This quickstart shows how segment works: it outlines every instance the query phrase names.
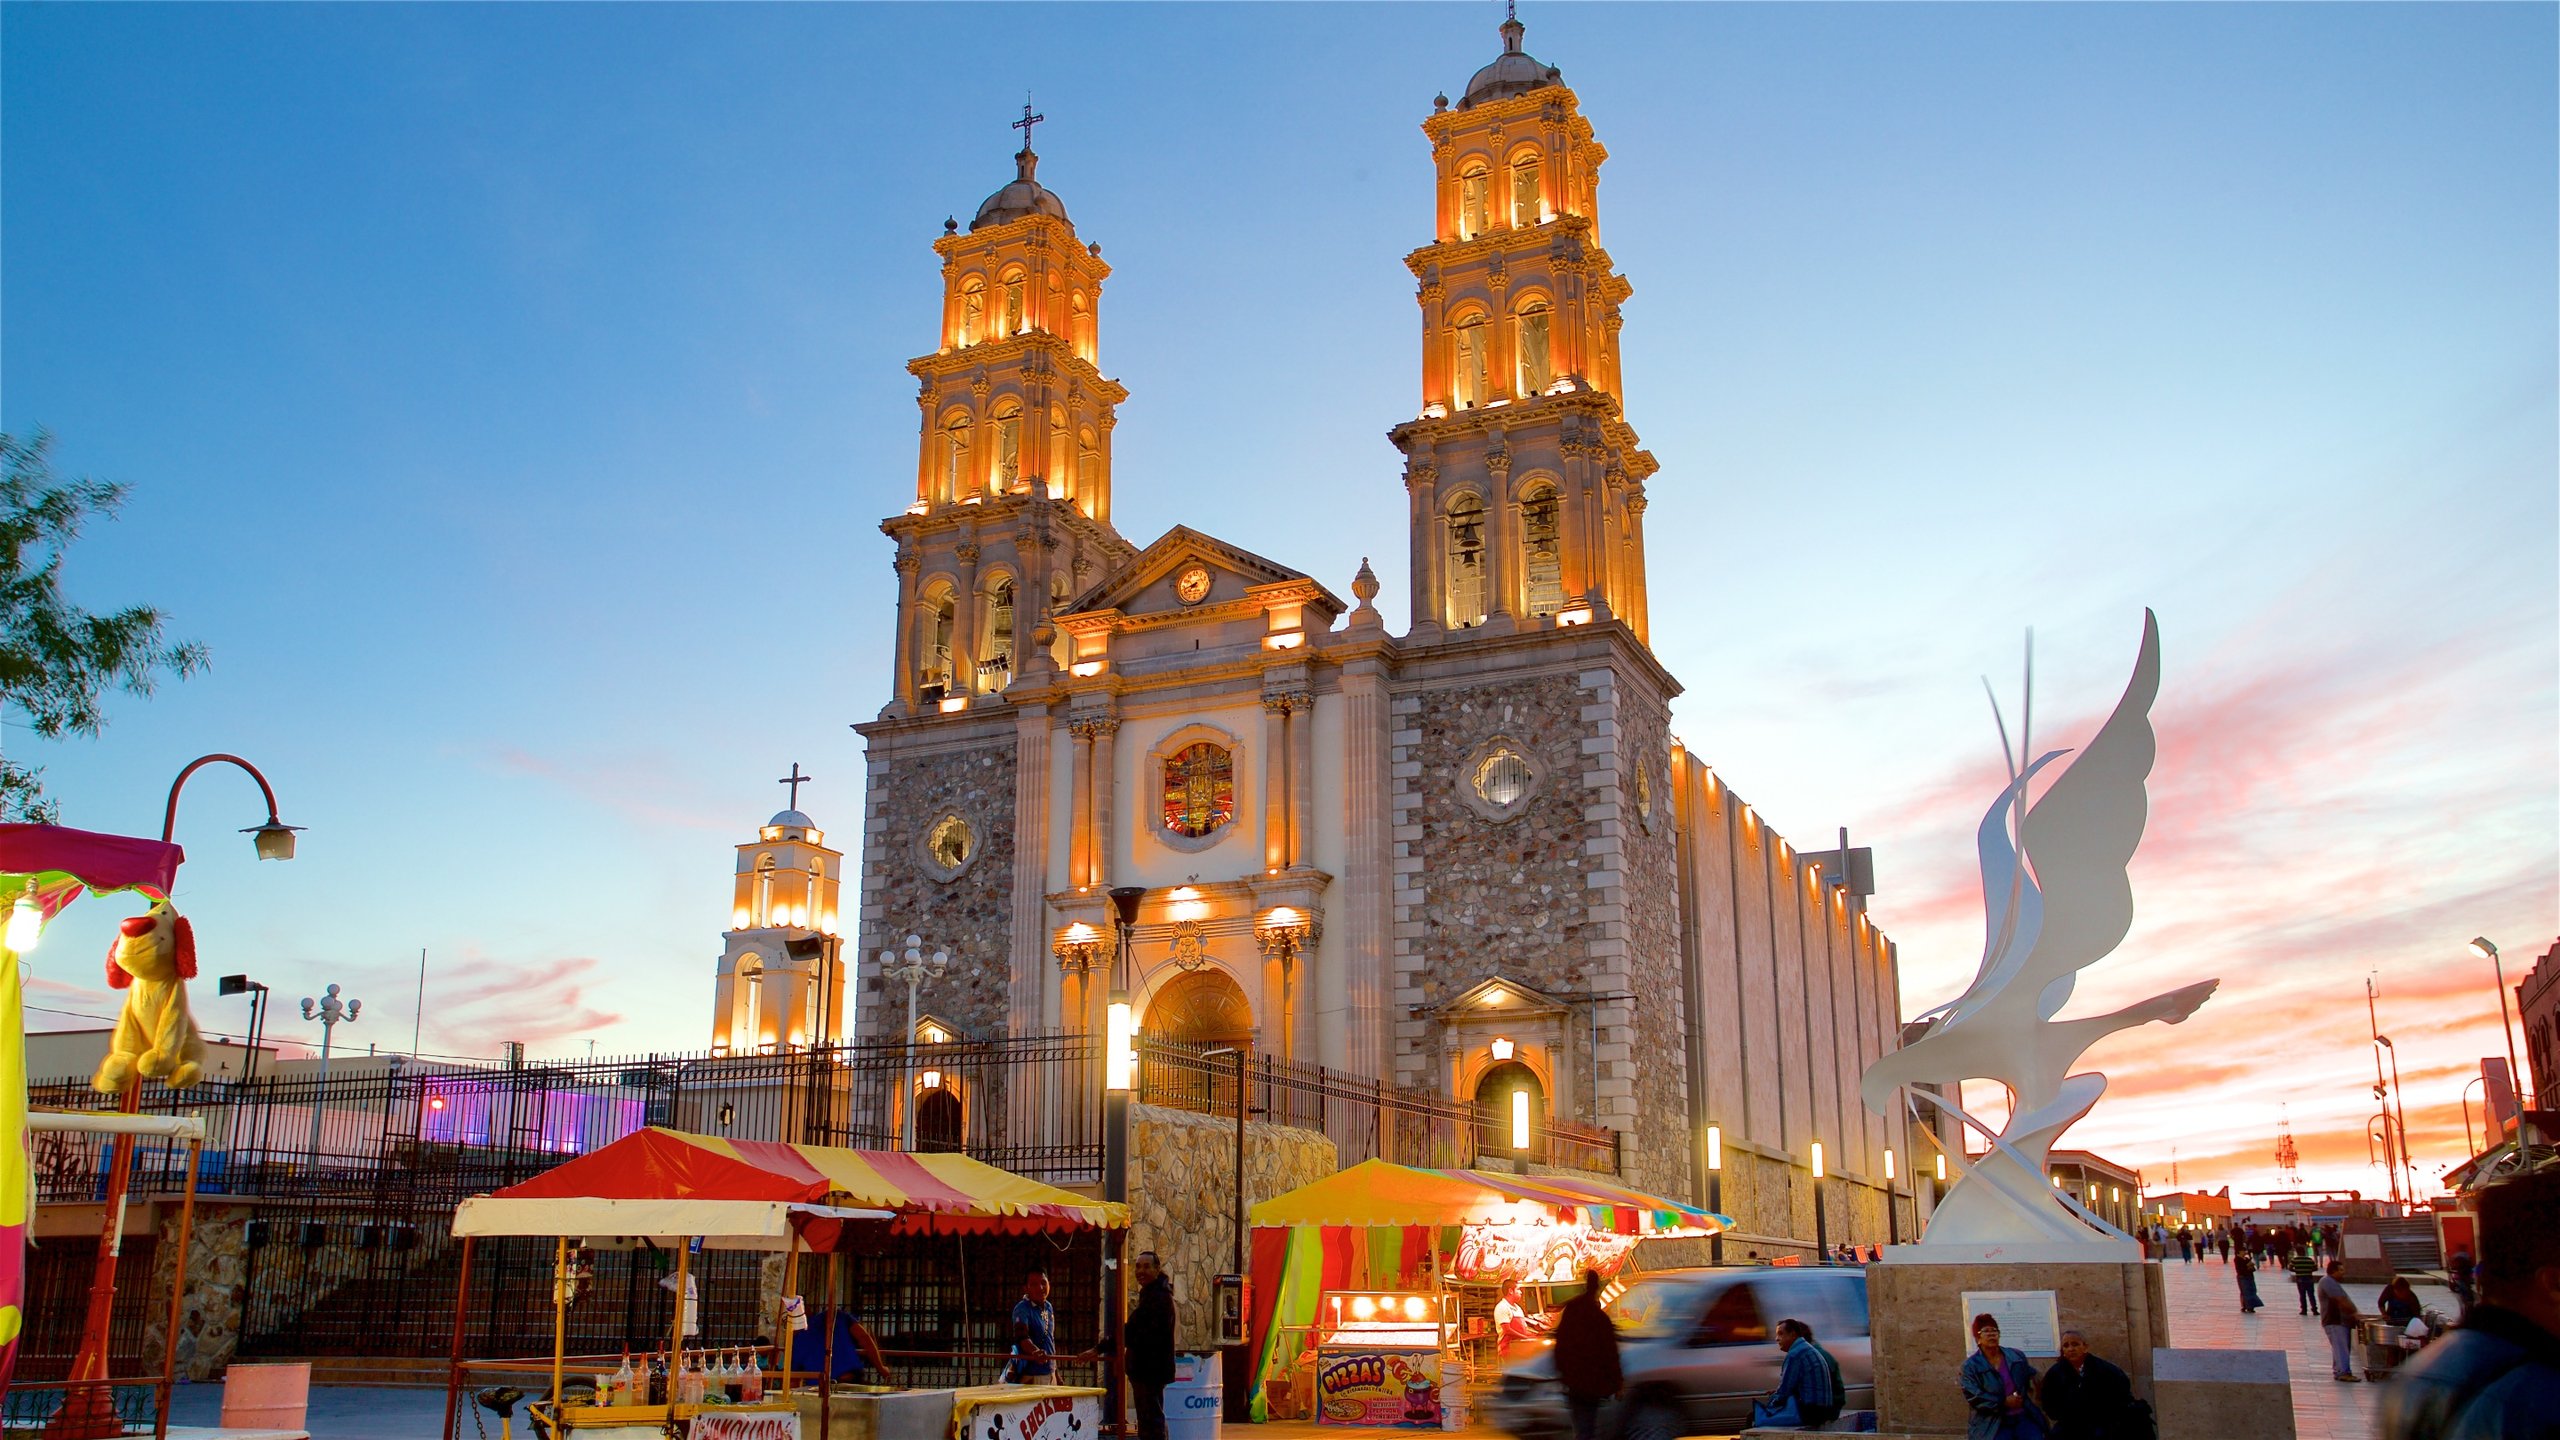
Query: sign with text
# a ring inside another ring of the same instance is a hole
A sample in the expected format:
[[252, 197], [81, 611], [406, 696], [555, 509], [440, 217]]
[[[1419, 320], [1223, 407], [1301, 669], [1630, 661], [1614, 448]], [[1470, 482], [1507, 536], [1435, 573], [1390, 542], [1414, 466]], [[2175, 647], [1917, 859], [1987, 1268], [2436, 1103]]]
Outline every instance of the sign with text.
[[954, 1406], [954, 1440], [1091, 1440], [1099, 1431], [1101, 1391], [1056, 1386], [1003, 1387], [1003, 1394], [989, 1394], [995, 1386], [964, 1391]]
[[1440, 1386], [1440, 1356], [1436, 1351], [1328, 1352], [1322, 1352], [1316, 1382], [1319, 1423], [1371, 1427], [1441, 1429], [1444, 1423]]
[[1999, 1324], [2002, 1345], [2033, 1357], [2052, 1357], [2058, 1354], [2059, 1327], [2055, 1292], [2048, 1290], [2026, 1291], [1963, 1291], [1961, 1324], [1969, 1347], [1974, 1343], [1971, 1328], [1976, 1317], [1987, 1313]]
[[697, 1415], [692, 1422], [688, 1440], [802, 1440], [801, 1418], [796, 1410], [776, 1411], [730, 1411], [708, 1410]]

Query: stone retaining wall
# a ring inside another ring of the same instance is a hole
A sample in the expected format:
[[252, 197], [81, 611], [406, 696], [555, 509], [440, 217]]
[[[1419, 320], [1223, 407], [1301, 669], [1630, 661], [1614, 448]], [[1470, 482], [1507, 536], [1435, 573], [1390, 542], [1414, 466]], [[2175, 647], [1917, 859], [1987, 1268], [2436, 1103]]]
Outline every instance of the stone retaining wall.
[[[1207, 1349], [1215, 1332], [1210, 1308], [1214, 1276], [1232, 1270], [1235, 1136], [1233, 1119], [1140, 1104], [1132, 1116], [1130, 1187], [1134, 1214], [1128, 1253], [1155, 1250], [1172, 1280], [1177, 1306], [1177, 1344], [1186, 1349]], [[1247, 1126], [1245, 1204], [1249, 1207], [1334, 1173], [1341, 1167], [1335, 1145], [1319, 1131], [1253, 1122]]]

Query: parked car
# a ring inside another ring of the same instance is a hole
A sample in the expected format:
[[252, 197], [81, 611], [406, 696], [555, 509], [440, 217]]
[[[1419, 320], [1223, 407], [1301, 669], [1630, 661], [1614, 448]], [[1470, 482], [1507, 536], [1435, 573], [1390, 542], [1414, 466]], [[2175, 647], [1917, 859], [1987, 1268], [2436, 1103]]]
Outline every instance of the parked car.
[[[1873, 1409], [1872, 1356], [1865, 1275], [1858, 1269], [1819, 1267], [1723, 1268], [1654, 1272], [1634, 1282], [1610, 1308], [1619, 1333], [1625, 1386], [1614, 1430], [1623, 1440], [1676, 1440], [1680, 1436], [1732, 1433], [1746, 1426], [1754, 1400], [1775, 1389], [1782, 1361], [1773, 1328], [1781, 1318], [1801, 1319], [1840, 1365], [1847, 1411]], [[1488, 1407], [1494, 1424], [1521, 1440], [1551, 1440], [1571, 1434], [1571, 1422], [1549, 1349], [1509, 1367]]]

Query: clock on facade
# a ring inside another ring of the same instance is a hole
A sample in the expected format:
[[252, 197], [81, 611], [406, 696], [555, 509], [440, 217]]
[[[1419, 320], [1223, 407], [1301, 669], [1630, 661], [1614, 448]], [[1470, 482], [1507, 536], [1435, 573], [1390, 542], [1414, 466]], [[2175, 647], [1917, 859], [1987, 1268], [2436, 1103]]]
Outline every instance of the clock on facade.
[[1195, 565], [1183, 571], [1177, 578], [1175, 587], [1178, 599], [1186, 605], [1196, 605], [1206, 597], [1211, 587], [1211, 576], [1205, 567]]

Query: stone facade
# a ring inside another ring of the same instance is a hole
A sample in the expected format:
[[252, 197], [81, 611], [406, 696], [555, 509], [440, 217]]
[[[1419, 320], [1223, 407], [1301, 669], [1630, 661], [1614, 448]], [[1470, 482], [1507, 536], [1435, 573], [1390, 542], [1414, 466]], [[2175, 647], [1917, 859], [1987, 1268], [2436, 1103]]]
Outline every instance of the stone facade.
[[[1133, 1113], [1130, 1169], [1133, 1216], [1128, 1253], [1153, 1249], [1163, 1261], [1177, 1297], [1177, 1344], [1187, 1349], [1209, 1349], [1215, 1322], [1208, 1309], [1215, 1275], [1232, 1272], [1235, 1157], [1233, 1119], [1141, 1105]], [[1245, 1155], [1247, 1208], [1334, 1173], [1339, 1164], [1335, 1145], [1320, 1132], [1256, 1122], [1248, 1124]]]
[[[247, 1225], [253, 1211], [248, 1206], [209, 1204], [198, 1201], [187, 1259], [187, 1290], [179, 1309], [181, 1327], [178, 1350], [178, 1371], [186, 1379], [201, 1381], [219, 1373], [235, 1355], [247, 1296]], [[155, 1297], [167, 1297], [174, 1282], [181, 1218], [178, 1205], [162, 1204], [156, 1229], [155, 1261], [147, 1292]], [[155, 1302], [145, 1321], [143, 1353], [156, 1358], [163, 1352], [168, 1312]]]
[[[918, 1013], [937, 1016], [968, 1038], [997, 1038], [1007, 1033], [1011, 998], [1010, 950], [1016, 844], [1016, 758], [1011, 724], [1001, 720], [960, 733], [912, 736], [899, 726], [875, 737], [864, 821], [862, 899], [855, 1020], [860, 1039], [896, 1039], [905, 1022], [905, 987], [884, 981], [873, 956], [917, 933], [928, 953], [937, 947], [950, 953], [952, 969], [919, 989]], [[954, 814], [966, 823], [975, 849], [948, 879], [932, 870], [923, 844], [937, 823]]]

